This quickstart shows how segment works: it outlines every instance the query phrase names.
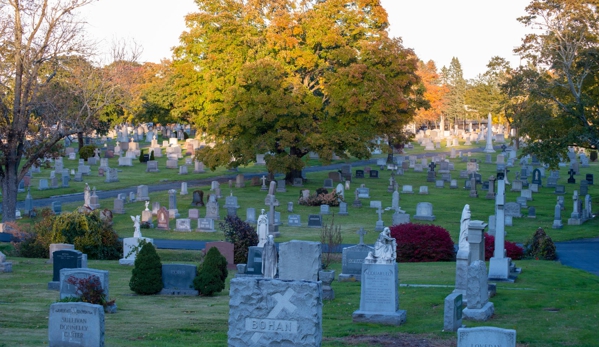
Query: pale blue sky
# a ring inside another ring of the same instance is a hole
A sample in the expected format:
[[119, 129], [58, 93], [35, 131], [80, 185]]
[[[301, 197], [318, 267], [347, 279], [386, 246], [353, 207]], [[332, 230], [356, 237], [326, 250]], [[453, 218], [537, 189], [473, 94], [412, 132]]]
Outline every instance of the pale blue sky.
[[[492, 56], [499, 55], [511, 61], [513, 67], [521, 62], [512, 52], [527, 31], [515, 18], [524, 15], [524, 9], [530, 0], [381, 0], [389, 15], [391, 35], [402, 37], [405, 47], [413, 48], [421, 60], [434, 60], [439, 68], [450, 63], [452, 57], [456, 56], [461, 61], [465, 78], [472, 78], [486, 70], [486, 64]], [[161, 58], [167, 58], [171, 56], [170, 48], [178, 44], [178, 37], [185, 28], [183, 16], [197, 9], [194, 0], [99, 0], [81, 11], [90, 25], [88, 31], [90, 36], [103, 43], [98, 49], [106, 50], [113, 38], [133, 39], [145, 49], [140, 61], [159, 62]]]

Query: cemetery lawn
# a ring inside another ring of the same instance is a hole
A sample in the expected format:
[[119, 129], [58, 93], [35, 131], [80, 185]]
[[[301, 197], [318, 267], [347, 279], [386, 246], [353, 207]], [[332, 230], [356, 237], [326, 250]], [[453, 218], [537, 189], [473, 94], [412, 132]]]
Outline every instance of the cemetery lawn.
[[[497, 296], [489, 300], [495, 304], [495, 315], [486, 323], [464, 322], [468, 327], [487, 326], [516, 329], [519, 346], [539, 347], [552, 346], [596, 346], [596, 323], [599, 310], [599, 277], [583, 271], [563, 266], [555, 262], [529, 260], [516, 262], [524, 270], [515, 284], [497, 283]], [[117, 261], [91, 261], [88, 267], [110, 271], [110, 296], [117, 301], [118, 313], [106, 315], [106, 347], [195, 346], [225, 346], [227, 339], [228, 303], [228, 280], [226, 290], [213, 297], [139, 296], [130, 291], [128, 285], [132, 267], [120, 266]], [[325, 302], [323, 308], [323, 346], [372, 346], [371, 340], [360, 337], [385, 335], [385, 339], [395, 339], [398, 334], [405, 334], [418, 341], [425, 337], [436, 342], [428, 346], [455, 346], [456, 333], [443, 333], [443, 300], [454, 288], [455, 262], [441, 263], [399, 263], [400, 289], [400, 308], [407, 311], [407, 322], [399, 327], [352, 323], [351, 313], [359, 308], [360, 284], [356, 282], [333, 282], [336, 300]], [[47, 290], [47, 282], [52, 278], [52, 264], [45, 264], [45, 259], [11, 258], [14, 273], [0, 273], [0, 346], [41, 346], [47, 344], [48, 307], [57, 300], [58, 292]], [[175, 262], [197, 264], [197, 252], [182, 252], [158, 250], [165, 264]], [[340, 272], [340, 263], [334, 263], [332, 268]]]
[[[460, 189], [449, 189], [447, 182], [444, 188], [436, 188], [435, 183], [426, 181], [426, 172], [414, 172], [410, 169], [402, 176], [395, 176], [399, 186], [412, 185], [415, 194], [400, 194], [400, 207], [411, 216], [411, 221], [417, 223], [430, 223], [441, 226], [448, 230], [454, 242], [458, 241], [461, 213], [465, 204], [469, 204], [473, 219], [488, 222], [489, 215], [494, 214], [494, 200], [484, 198], [487, 192], [478, 187], [479, 198], [469, 198], [469, 190], [463, 189], [465, 179], [459, 179], [459, 172], [466, 169], [466, 163], [458, 159], [449, 159], [456, 167], [451, 173], [452, 178], [457, 179]], [[542, 227], [555, 242], [586, 238], [599, 237], [599, 218], [594, 218], [581, 225], [566, 225], [572, 211], [572, 194], [587, 173], [592, 173], [599, 178], [599, 163], [590, 163], [590, 168], [581, 168], [581, 174], [576, 176], [576, 184], [567, 184], [567, 168], [561, 168], [558, 184], [566, 186], [565, 208], [562, 212], [563, 229], [552, 229], [556, 199], [553, 188], [541, 187], [538, 193], [533, 193], [533, 200], [527, 204], [536, 208], [536, 218], [527, 218], [528, 209], [522, 209], [523, 218], [513, 218], [513, 226], [506, 226], [506, 240], [523, 244], [533, 235], [537, 228]], [[368, 233], [365, 237], [365, 243], [373, 244], [378, 236], [373, 230], [378, 217], [375, 208], [369, 208], [370, 201], [382, 201], [383, 209], [391, 206], [391, 194], [386, 190], [389, 184], [390, 170], [379, 171], [380, 179], [352, 179], [350, 190], [345, 192], [349, 216], [334, 216], [334, 223], [342, 227], [343, 243], [354, 244], [360, 239], [355, 232], [363, 227]], [[322, 186], [330, 171], [307, 172], [308, 181], [303, 188], [286, 185], [286, 193], [275, 193], [280, 205], [275, 210], [281, 213], [281, 236], [275, 242], [285, 242], [291, 240], [319, 240], [320, 228], [307, 228], [308, 214], [318, 214], [320, 210], [317, 206], [302, 206], [298, 204], [301, 189], [308, 189], [313, 193]], [[262, 208], [268, 210], [263, 201], [267, 193], [260, 190], [260, 186], [251, 186], [251, 180], [246, 179], [245, 188], [235, 188], [233, 178], [233, 188], [226, 183], [221, 184], [220, 214], [221, 220], [225, 217], [224, 198], [232, 193], [237, 197], [240, 208], [237, 213], [245, 221], [247, 207], [256, 208], [256, 219]], [[189, 233], [148, 229], [142, 229], [143, 236], [158, 239], [203, 240], [212, 241], [224, 239], [215, 221], [216, 233]], [[129, 215], [140, 215], [145, 206], [143, 202], [125, 203], [126, 214], [114, 216], [114, 228], [121, 237], [129, 237], [134, 233]], [[204, 203], [210, 193], [210, 185], [197, 186], [188, 184], [188, 195], [180, 195], [177, 188], [177, 205], [181, 218], [187, 218], [189, 208], [199, 208], [201, 217], [205, 217], [205, 207], [191, 207], [192, 194], [194, 190], [204, 190]], [[136, 192], [135, 184], [155, 184], [159, 181], [148, 182], [146, 178], [154, 175], [143, 172], [141, 164], [136, 163], [131, 172], [125, 171], [118, 177], [129, 177], [131, 192]], [[431, 202], [436, 220], [431, 222], [413, 220], [418, 202]], [[206, 178], [218, 173], [232, 175], [237, 174], [220, 168], [214, 173], [180, 176], [165, 168], [160, 174], [166, 171], [171, 180], [188, 180]], [[483, 181], [495, 174], [495, 164], [485, 164], [485, 153], [473, 153], [472, 158], [478, 159]], [[354, 192], [362, 183], [370, 190], [370, 199], [361, 199], [363, 208], [353, 208]], [[158, 202], [168, 208], [168, 193], [163, 191], [149, 194], [151, 202]], [[287, 227], [288, 215], [300, 214], [303, 227]], [[506, 186], [506, 202], [515, 202], [520, 193], [510, 191], [510, 186]], [[391, 225], [393, 211], [387, 210], [381, 215], [385, 225]], [[63, 204], [63, 211], [73, 211], [82, 205], [83, 196], [80, 203]], [[591, 197], [599, 196], [599, 185], [588, 185], [588, 191]], [[259, 166], [250, 169], [240, 168], [239, 173], [247, 174], [265, 169]], [[113, 208], [113, 198], [100, 201], [102, 208]], [[76, 186], [76, 192], [83, 193], [84, 182], [71, 182], [71, 186]], [[520, 171], [520, 166], [516, 164], [508, 175], [510, 182], [514, 180], [514, 172]], [[429, 195], [418, 195], [419, 186], [428, 186]], [[324, 215], [322, 223], [330, 223], [333, 215]], [[288, 202], [293, 202], [293, 213], [287, 212]], [[106, 184], [97, 184], [97, 189], [106, 189]], [[331, 213], [338, 213], [339, 207], [331, 207]], [[25, 217], [20, 223], [35, 223]], [[192, 229], [197, 228], [197, 221], [192, 221]], [[352, 172], [363, 167], [353, 165]], [[170, 225], [173, 230], [175, 222], [171, 220]], [[373, 169], [377, 169], [377, 165], [369, 165]], [[316, 161], [310, 160], [311, 164], [317, 165]], [[41, 192], [32, 190], [32, 195]], [[405, 155], [412, 155], [412, 150]]]

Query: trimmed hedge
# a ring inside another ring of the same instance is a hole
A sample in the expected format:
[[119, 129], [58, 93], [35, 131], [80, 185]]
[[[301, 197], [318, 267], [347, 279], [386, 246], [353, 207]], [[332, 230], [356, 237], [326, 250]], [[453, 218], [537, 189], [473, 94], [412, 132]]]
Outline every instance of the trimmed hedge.
[[391, 235], [397, 242], [397, 262], [424, 262], [451, 261], [455, 259], [454, 245], [452, 240], [448, 231], [440, 226], [423, 224], [408, 223], [390, 227]]

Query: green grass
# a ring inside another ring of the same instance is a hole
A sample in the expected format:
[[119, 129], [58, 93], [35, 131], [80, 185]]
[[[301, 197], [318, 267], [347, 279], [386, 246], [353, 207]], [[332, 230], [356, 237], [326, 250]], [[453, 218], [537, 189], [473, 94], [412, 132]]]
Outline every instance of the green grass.
[[[517, 262], [524, 270], [515, 284], [497, 283], [497, 296], [490, 299], [495, 304], [495, 314], [490, 321], [483, 323], [463, 321], [468, 327], [489, 326], [516, 329], [519, 343], [532, 347], [559, 346], [596, 346], [596, 323], [599, 310], [599, 277], [552, 262], [528, 260]], [[89, 267], [110, 271], [110, 292], [118, 307], [118, 313], [106, 315], [106, 346], [222, 346], [226, 345], [228, 310], [228, 281], [225, 291], [213, 297], [138, 296], [128, 289], [131, 267], [121, 266], [115, 261], [89, 261]], [[455, 341], [456, 334], [441, 332], [443, 324], [443, 299], [451, 292], [455, 274], [455, 263], [399, 263], [400, 284], [420, 284], [443, 285], [448, 287], [400, 287], [400, 308], [407, 311], [407, 322], [399, 327], [352, 323], [351, 313], [359, 308], [360, 283], [333, 281], [336, 299], [325, 302], [323, 308], [323, 346], [340, 346], [340, 341], [351, 335], [374, 335], [394, 333], [418, 334]], [[0, 274], [0, 334], [2, 342], [8, 346], [41, 346], [47, 340], [48, 306], [57, 300], [58, 292], [45, 289], [52, 275], [52, 266], [41, 259], [11, 258], [15, 272]], [[179, 259], [170, 251], [159, 251], [164, 263], [179, 262], [197, 264], [193, 252], [188, 252]], [[334, 263], [332, 268], [340, 272], [340, 263]]]
[[[498, 284], [497, 296], [490, 300], [495, 303], [495, 316], [487, 323], [465, 322], [469, 326], [488, 325], [518, 330], [518, 343], [530, 346], [597, 346], [595, 329], [599, 307], [599, 277], [552, 262], [526, 260], [516, 262], [524, 270], [515, 284]], [[134, 295], [128, 287], [131, 268], [121, 266], [115, 261], [89, 261], [91, 267], [110, 271], [111, 295], [117, 300], [118, 314], [106, 316], [106, 346], [222, 346], [226, 344], [228, 308], [228, 288], [214, 298], [142, 296]], [[455, 263], [404, 264], [400, 263], [400, 283], [438, 285], [448, 287], [400, 287], [400, 307], [407, 310], [408, 322], [399, 328], [351, 323], [351, 313], [359, 307], [360, 283], [335, 283], [336, 300], [324, 303], [324, 346], [342, 346], [346, 336], [387, 334], [397, 332], [423, 335], [455, 341], [455, 334], [442, 333], [444, 297], [451, 292], [454, 283]], [[40, 259], [12, 258], [14, 273], [0, 275], [0, 346], [42, 346], [47, 338], [47, 315], [50, 304], [56, 301], [58, 293], [45, 290], [53, 268]], [[416, 173], [406, 169], [406, 175], [395, 177], [400, 185], [411, 184], [416, 192], [421, 185], [429, 186], [429, 195], [401, 194], [400, 206], [413, 217], [418, 202], [429, 201], [434, 205], [435, 224], [446, 228], [455, 242], [458, 238], [461, 212], [465, 203], [470, 204], [473, 220], [487, 220], [494, 210], [494, 201], [485, 199], [486, 192], [479, 190], [479, 198], [469, 198], [469, 190], [436, 189], [433, 183], [426, 182], [426, 173]], [[598, 236], [598, 220], [593, 219], [580, 226], [565, 226], [560, 231], [551, 228], [556, 197], [550, 188], [542, 188], [527, 205], [536, 207], [537, 219], [522, 218], [514, 220], [514, 227], [507, 227], [507, 240], [524, 243], [540, 226], [555, 240], [560, 241]], [[378, 217], [366, 199], [362, 199], [363, 208], [353, 208], [354, 191], [361, 183], [369, 187], [372, 200], [381, 200], [384, 207], [391, 206], [391, 194], [387, 192], [389, 171], [382, 171], [379, 179], [354, 179], [346, 196], [350, 216], [335, 216], [335, 223], [341, 226], [344, 243], [357, 243], [359, 238], [355, 231], [363, 227], [368, 231], [364, 241], [372, 245], [379, 234], [372, 231]], [[161, 158], [161, 173], [145, 175], [143, 166], [138, 163], [132, 168], [124, 168], [119, 175], [121, 182], [108, 185], [100, 182], [104, 179], [90, 176], [86, 181], [99, 189], [131, 187], [141, 184], [155, 184], [162, 180], [186, 180], [236, 174], [223, 169], [200, 175], [178, 176], [176, 170], [165, 170], [165, 158]], [[306, 226], [309, 214], [317, 214], [320, 208], [297, 205], [300, 188], [287, 186], [287, 193], [277, 193], [283, 225], [277, 243], [292, 240], [319, 240], [320, 229], [286, 226], [288, 201], [294, 203], [294, 213], [301, 215], [302, 223]], [[245, 219], [245, 208], [254, 207], [258, 213], [264, 206], [265, 193], [246, 180], [246, 187], [240, 189], [221, 184], [223, 197], [233, 191], [240, 204], [239, 215]], [[178, 232], [142, 229], [144, 237], [187, 240], [223, 240], [223, 233]], [[129, 216], [142, 213], [144, 202], [126, 204], [126, 215], [115, 215], [114, 228], [122, 238], [133, 236], [133, 226]], [[566, 184], [566, 169], [562, 167], [560, 183], [566, 186], [565, 209], [561, 216], [565, 225], [572, 210], [572, 193], [587, 172], [599, 177], [599, 164], [591, 163], [591, 168], [582, 168], [576, 185]], [[198, 263], [202, 257], [199, 251], [158, 250], [164, 262]], [[43, 191], [31, 190], [35, 198], [82, 192], [84, 183], [71, 182], [71, 188]], [[191, 194], [195, 189], [209, 190], [209, 186], [188, 186], [189, 196], [177, 195], [178, 207], [182, 217], [186, 217], [191, 201]], [[308, 182], [303, 189], [317, 190], [328, 176], [326, 172], [308, 173]], [[495, 165], [484, 164], [484, 153], [472, 155], [481, 161], [480, 172], [484, 180], [495, 173]], [[150, 194], [151, 201], [159, 201], [163, 207], [168, 205], [168, 195], [165, 191]], [[466, 169], [466, 164], [455, 158], [455, 170], [451, 175], [462, 185], [464, 179], [458, 179], [459, 171]], [[240, 173], [261, 172], [265, 167], [240, 168]], [[520, 193], [510, 192], [508, 187], [506, 202], [514, 201]], [[63, 211], [75, 210], [81, 203], [63, 205]], [[112, 208], [112, 198], [101, 201], [102, 208]], [[386, 225], [391, 223], [391, 211], [382, 214]], [[596, 186], [589, 186], [589, 195], [596, 196], [599, 192]], [[0, 251], [10, 252], [10, 245], [0, 244]], [[65, 160], [65, 167], [76, 166], [76, 161]], [[319, 166], [318, 160], [307, 160], [309, 166]], [[519, 169], [516, 165], [510, 174], [510, 182]], [[406, 154], [420, 154], [425, 152], [419, 148]], [[336, 263], [331, 266], [340, 273], [341, 265]], [[324, 216], [324, 223], [330, 222], [331, 216]], [[22, 219], [21, 224], [33, 223], [28, 219]], [[205, 209], [200, 207], [200, 216], [205, 216]], [[111, 165], [116, 165], [116, 159], [111, 159]], [[221, 217], [227, 213], [221, 208]], [[32, 186], [37, 187], [34, 177]]]

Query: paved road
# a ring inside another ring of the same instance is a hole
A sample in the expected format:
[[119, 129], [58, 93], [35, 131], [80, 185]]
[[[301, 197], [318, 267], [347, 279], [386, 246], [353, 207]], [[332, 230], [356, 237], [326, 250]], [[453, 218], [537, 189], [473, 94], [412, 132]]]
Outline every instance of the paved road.
[[592, 239], [583, 239], [556, 243], [556, 247], [559, 259], [560, 262], [564, 265], [584, 270], [591, 273], [599, 276], [599, 238], [594, 238]]

